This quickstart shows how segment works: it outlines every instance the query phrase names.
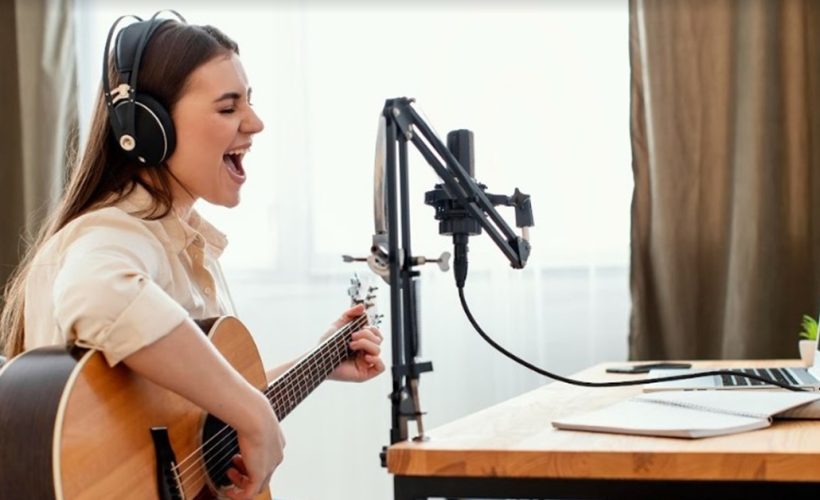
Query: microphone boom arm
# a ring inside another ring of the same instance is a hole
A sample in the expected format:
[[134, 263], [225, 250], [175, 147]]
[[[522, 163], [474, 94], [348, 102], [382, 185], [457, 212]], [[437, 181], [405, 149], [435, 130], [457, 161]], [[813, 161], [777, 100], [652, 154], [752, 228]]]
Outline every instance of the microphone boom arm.
[[[449, 194], [459, 200], [470, 213], [474, 220], [478, 221], [509, 261], [513, 268], [520, 269], [525, 266], [530, 252], [530, 245], [526, 238], [516, 235], [506, 222], [496, 210], [492, 201], [416, 111], [412, 106], [413, 99], [401, 98], [387, 101], [383, 116], [393, 120], [405, 139], [411, 141], [444, 183], [444, 187]], [[529, 196], [517, 191], [511, 199], [517, 210], [517, 226], [525, 228], [533, 225]]]

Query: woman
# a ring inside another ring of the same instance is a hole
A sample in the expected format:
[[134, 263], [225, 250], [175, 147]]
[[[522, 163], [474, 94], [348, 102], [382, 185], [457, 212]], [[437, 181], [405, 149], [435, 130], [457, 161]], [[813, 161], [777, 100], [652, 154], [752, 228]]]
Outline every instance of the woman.
[[[217, 259], [226, 244], [224, 236], [199, 216], [192, 206], [199, 199], [230, 208], [238, 204], [241, 185], [247, 180], [242, 160], [264, 125], [251, 107], [251, 91], [239, 59], [237, 45], [217, 29], [164, 20], [151, 35], [142, 53], [137, 90], [150, 96], [171, 112], [177, 147], [159, 165], [148, 165], [130, 158], [110, 129], [106, 100], [99, 95], [86, 149], [71, 173], [63, 198], [6, 288], [2, 325], [4, 352], [10, 357], [30, 348], [69, 342], [101, 351], [111, 366], [121, 362], [138, 374], [185, 397], [237, 430], [240, 453], [228, 475], [234, 486], [227, 494], [232, 498], [248, 498], [266, 487], [283, 454], [284, 440], [277, 418], [265, 396], [228, 364], [192, 320], [233, 313], [233, 307]], [[340, 365], [330, 378], [354, 381], [366, 381], [385, 369], [379, 356], [380, 332], [370, 326], [354, 333], [350, 347], [357, 355]], [[362, 306], [349, 309], [330, 327], [333, 331], [364, 312]], [[108, 62], [108, 78], [114, 88], [127, 79], [115, 69], [112, 56]], [[293, 362], [268, 370], [268, 380], [273, 380]]]

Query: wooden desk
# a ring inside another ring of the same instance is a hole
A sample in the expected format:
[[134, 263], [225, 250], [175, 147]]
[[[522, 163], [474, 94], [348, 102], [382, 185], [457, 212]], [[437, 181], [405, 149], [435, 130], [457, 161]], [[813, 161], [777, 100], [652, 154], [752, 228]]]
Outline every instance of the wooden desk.
[[[560, 383], [550, 383], [538, 389], [430, 431], [428, 442], [399, 442], [389, 448], [387, 454], [388, 471], [394, 475], [395, 500], [423, 499], [429, 497], [515, 498], [696, 498], [703, 500], [714, 498], [803, 498], [820, 494], [820, 421], [779, 421], [769, 428], [752, 432], [695, 440], [660, 438], [555, 430], [550, 422], [556, 418], [602, 407], [640, 392], [640, 386], [611, 388], [582, 388]], [[798, 365], [796, 360], [770, 361], [695, 362], [694, 366], [738, 367], [745, 366]], [[629, 380], [641, 375], [607, 375], [603, 369], [611, 364], [599, 365], [577, 374], [576, 378], [587, 380]]]

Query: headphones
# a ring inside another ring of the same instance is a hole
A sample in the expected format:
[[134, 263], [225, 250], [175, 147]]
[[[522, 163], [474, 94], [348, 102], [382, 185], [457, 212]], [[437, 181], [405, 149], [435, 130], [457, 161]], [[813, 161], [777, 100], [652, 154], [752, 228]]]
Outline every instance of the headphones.
[[[175, 146], [175, 131], [170, 114], [163, 105], [149, 95], [138, 91], [138, 72], [144, 49], [153, 34], [167, 19], [160, 19], [156, 16], [164, 11], [159, 11], [147, 20], [132, 15], [120, 16], [110, 28], [104, 50], [102, 80], [103, 92], [108, 111], [109, 123], [118, 145], [131, 159], [150, 166], [159, 165], [173, 153]], [[115, 28], [127, 16], [138, 21], [123, 28], [117, 35], [114, 44], [114, 65], [122, 83], [112, 90], [108, 76], [108, 57], [110, 45]], [[188, 22], [176, 11], [170, 10], [183, 24]]]

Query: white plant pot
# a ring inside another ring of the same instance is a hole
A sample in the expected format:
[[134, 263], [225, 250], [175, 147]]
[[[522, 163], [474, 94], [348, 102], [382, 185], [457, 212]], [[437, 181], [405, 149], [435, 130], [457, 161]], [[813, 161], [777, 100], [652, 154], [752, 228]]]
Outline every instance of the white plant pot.
[[799, 347], [800, 357], [802, 361], [805, 366], [811, 366], [813, 363], [816, 350], [816, 341], [812, 340], [806, 340], [804, 339], [799, 341]]

